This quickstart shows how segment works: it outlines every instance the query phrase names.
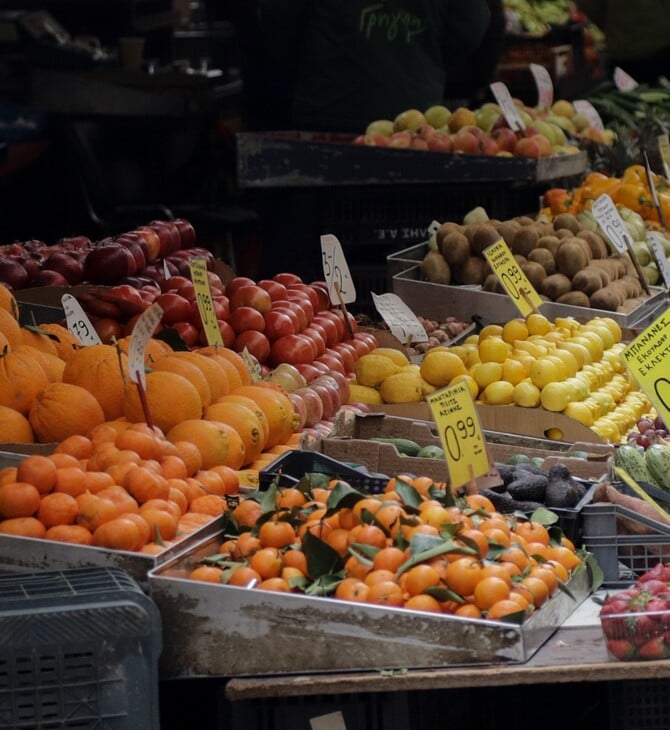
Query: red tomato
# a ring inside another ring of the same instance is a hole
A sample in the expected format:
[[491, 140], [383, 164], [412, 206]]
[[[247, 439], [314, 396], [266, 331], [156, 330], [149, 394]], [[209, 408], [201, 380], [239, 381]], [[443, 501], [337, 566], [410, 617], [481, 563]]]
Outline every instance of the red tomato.
[[344, 365], [346, 372], [353, 372], [355, 368], [355, 363], [358, 358], [358, 354], [355, 348], [347, 342], [339, 342], [332, 345], [332, 350], [340, 356]]
[[272, 307], [272, 301], [269, 293], [261, 287], [256, 285], [247, 285], [239, 288], [229, 295], [230, 301], [230, 307], [233, 311], [242, 306], [252, 307], [263, 314], [269, 311]]
[[236, 290], [244, 286], [255, 285], [256, 283], [254, 280], [248, 277], [238, 276], [240, 277], [235, 277], [231, 280], [225, 285], [225, 292], [228, 297], [232, 297], [232, 296]]
[[310, 325], [300, 334], [302, 334], [310, 338], [315, 343], [316, 347], [316, 358], [323, 354], [326, 350], [326, 342], [324, 337], [319, 331], [319, 330]]
[[265, 279], [257, 282], [259, 286], [266, 290], [270, 295], [273, 302], [276, 301], [286, 299], [287, 290], [285, 286], [279, 282], [271, 279]]
[[176, 323], [172, 326], [186, 345], [191, 348], [198, 344], [198, 337], [199, 333], [197, 328], [190, 322], [183, 321]]
[[342, 358], [334, 351], [332, 350], [317, 357], [315, 362], [321, 362], [327, 365], [330, 371], [337, 371], [344, 375], [346, 371]]
[[293, 273], [285, 272], [281, 272], [272, 277], [273, 280], [281, 283], [287, 286], [298, 283], [302, 283], [302, 279], [297, 275]]
[[320, 298], [314, 287], [308, 284], [302, 283], [291, 285], [287, 288], [289, 293], [293, 291], [299, 291], [305, 293], [309, 299], [315, 312], [320, 308]]
[[235, 340], [233, 347], [237, 352], [241, 352], [246, 348], [260, 363], [264, 363], [270, 355], [271, 347], [269, 340], [263, 333], [253, 330], [246, 330], [238, 334]]
[[236, 333], [239, 333], [246, 330], [255, 330], [263, 333], [265, 327], [265, 321], [262, 313], [253, 307], [247, 306], [241, 306], [232, 311], [228, 321]]
[[119, 339], [124, 336], [124, 327], [117, 320], [110, 318], [98, 318], [93, 321], [93, 327], [104, 344], [109, 344], [113, 343], [115, 339]]
[[288, 301], [275, 304], [274, 309], [281, 310], [287, 309], [293, 313], [298, 320], [297, 332], [302, 332], [307, 326], [309, 324], [306, 312], [302, 307], [301, 304], [294, 301]]
[[323, 311], [316, 314], [312, 323], [321, 326], [324, 331], [326, 338], [326, 343], [328, 347], [332, 347], [333, 345], [341, 340], [340, 333], [340, 329], [337, 324], [335, 318], [329, 316]]
[[160, 282], [160, 287], [162, 292], [177, 291], [182, 287], [186, 285], [190, 285], [193, 286], [192, 282], [186, 277], [179, 275], [171, 276]]
[[310, 338], [300, 334], [294, 334], [281, 337], [273, 342], [271, 347], [270, 364], [275, 365], [285, 362], [292, 364], [301, 363], [309, 363], [313, 362], [315, 355], [315, 344]]
[[273, 309], [264, 315], [265, 323], [265, 334], [271, 342], [282, 336], [292, 334], [296, 334], [298, 325], [297, 314], [295, 317], [295, 322], [292, 316], [294, 314], [287, 311], [282, 311], [278, 309]]
[[183, 297], [173, 292], [167, 292], [157, 296], [156, 301], [163, 310], [162, 322], [168, 325], [180, 322], [189, 321], [191, 314], [191, 303]]
[[338, 317], [334, 310], [330, 309], [318, 313], [319, 318], [324, 318], [329, 320], [333, 322], [337, 329], [337, 341], [343, 340], [345, 332], [344, 322], [342, 318]]

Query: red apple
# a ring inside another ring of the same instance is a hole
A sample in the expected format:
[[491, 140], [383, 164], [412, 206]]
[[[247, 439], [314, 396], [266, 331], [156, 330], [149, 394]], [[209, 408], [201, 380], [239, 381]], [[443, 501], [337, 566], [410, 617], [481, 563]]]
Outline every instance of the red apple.
[[160, 240], [160, 256], [166, 257], [180, 248], [181, 243], [179, 230], [175, 224], [171, 221], [157, 220], [149, 221], [149, 227], [155, 230]]
[[265, 333], [269, 340], [272, 342], [282, 336], [297, 333], [297, 315], [296, 322], [292, 319], [288, 312], [272, 309], [271, 311], [264, 314], [265, 324]]
[[266, 362], [270, 354], [271, 346], [267, 337], [261, 332], [248, 329], [237, 334], [233, 347], [237, 352], [241, 352], [246, 348], [250, 354], [254, 356], [260, 364]]
[[183, 218], [175, 218], [173, 221], [178, 230], [180, 238], [180, 249], [189, 249], [196, 245], [196, 233], [192, 224], [187, 220]]
[[241, 306], [232, 311], [230, 315], [229, 322], [233, 329], [238, 334], [246, 330], [255, 330], [262, 333], [265, 329], [265, 321], [263, 316], [259, 311], [252, 307], [245, 306]]
[[42, 269], [33, 279], [32, 284], [36, 286], [69, 286], [67, 279], [61, 274], [55, 271]]
[[284, 285], [271, 279], [259, 280], [257, 284], [268, 292], [272, 301], [282, 300], [286, 298], [287, 289]]
[[198, 337], [199, 331], [191, 322], [177, 322], [172, 326], [188, 348], [194, 348], [198, 343]]
[[342, 360], [346, 373], [353, 372], [355, 368], [355, 364], [358, 358], [358, 353], [354, 346], [348, 342], [341, 341], [343, 342], [337, 342], [332, 346], [332, 350], [339, 355]]
[[319, 309], [321, 300], [315, 288], [308, 284], [300, 284], [290, 285], [287, 289], [287, 296], [292, 292], [299, 291], [305, 293], [309, 299], [315, 312]]
[[336, 341], [340, 341], [344, 338], [345, 332], [344, 319], [337, 315], [335, 309], [329, 309], [318, 313], [318, 318], [321, 323], [326, 318], [334, 323], [337, 330], [337, 336]]
[[408, 149], [411, 145], [412, 139], [412, 134], [407, 130], [401, 130], [403, 131], [393, 132], [389, 139], [388, 146], [392, 148]]
[[468, 154], [477, 154], [479, 150], [479, 139], [469, 128], [462, 128], [452, 135], [452, 138], [453, 151]]
[[316, 344], [316, 357], [319, 357], [325, 353], [326, 349], [326, 344], [324, 336], [319, 331], [319, 330], [311, 325], [310, 325], [304, 329], [301, 334], [310, 338]]
[[252, 279], [248, 277], [238, 276], [230, 280], [225, 286], [225, 293], [230, 299], [237, 289], [241, 288], [245, 286], [253, 286], [257, 283]]
[[269, 293], [264, 289], [257, 285], [248, 285], [236, 289], [229, 297], [231, 311], [234, 311], [240, 307], [252, 307], [262, 314], [269, 312], [272, 307], [272, 301]]
[[305, 404], [307, 412], [307, 416], [305, 426], [310, 428], [314, 426], [322, 420], [324, 416], [324, 406], [323, 401], [317, 392], [308, 386], [294, 391], [294, 393], [300, 396]]
[[291, 402], [295, 413], [298, 415], [299, 421], [298, 429], [301, 429], [305, 427], [308, 417], [307, 405], [301, 394], [294, 391], [288, 393], [287, 396]]
[[319, 376], [323, 372], [317, 367], [315, 367], [313, 363], [297, 363], [293, 365], [296, 367], [296, 368], [305, 379], [309, 383]]
[[333, 345], [340, 341], [340, 333], [342, 328], [337, 321], [337, 318], [327, 316], [326, 312], [320, 312], [315, 315], [311, 325], [319, 325], [323, 330], [325, 335], [327, 347], [333, 347]]
[[20, 289], [27, 286], [31, 278], [26, 269], [20, 262], [12, 258], [0, 258], [0, 281], [6, 284], [10, 289]]
[[89, 251], [84, 261], [84, 280], [99, 284], [105, 283], [110, 284], [136, 271], [136, 262], [130, 251], [119, 243], [112, 243], [100, 246]]
[[190, 279], [181, 275], [175, 275], [177, 276], [172, 276], [165, 279], [160, 283], [160, 288], [162, 292], [173, 291], [178, 291], [180, 287], [190, 284], [192, 287], [192, 283]]
[[349, 379], [346, 375], [342, 375], [339, 371], [334, 370], [327, 376], [322, 377], [329, 377], [334, 380], [337, 385], [339, 392], [341, 405], [348, 403], [350, 398], [350, 383]]
[[480, 154], [495, 156], [499, 151], [498, 143], [489, 135], [484, 134], [479, 141], [479, 148]]
[[273, 280], [278, 282], [282, 284], [287, 287], [298, 283], [302, 283], [302, 279], [296, 274], [288, 272], [280, 272], [272, 277]]
[[132, 231], [143, 238], [147, 246], [147, 260], [149, 263], [154, 261], [160, 257], [160, 239], [157, 232], [152, 228], [148, 226], [142, 226]]
[[342, 358], [334, 351], [332, 350], [317, 356], [316, 361], [326, 364], [329, 371], [337, 371], [344, 375], [345, 373], [345, 367]]
[[286, 300], [286, 302], [276, 303], [273, 308], [279, 311], [287, 310], [292, 312], [294, 316], [298, 318], [298, 326], [297, 333], [301, 332], [308, 326], [309, 322], [307, 313], [300, 302]]
[[300, 334], [290, 335], [279, 338], [272, 343], [269, 363], [275, 366], [285, 362], [296, 365], [300, 363], [310, 363], [314, 361], [315, 353], [315, 344], [310, 338]]
[[513, 153], [515, 147], [518, 139], [516, 133], [507, 126], [505, 126], [493, 130], [490, 135], [497, 144], [500, 151], [507, 151]]
[[79, 284], [83, 280], [84, 272], [83, 262], [80, 258], [65, 251], [61, 251], [53, 254], [47, 258], [41, 268], [56, 271], [63, 275], [71, 285]]
[[453, 152], [453, 144], [451, 136], [448, 133], [436, 130], [435, 133], [428, 142], [429, 149], [433, 151], [444, 152]]
[[191, 312], [191, 303], [185, 298], [174, 292], [166, 292], [158, 296], [155, 301], [160, 305], [163, 310], [162, 322], [167, 325], [171, 325], [180, 322], [185, 322], [189, 320]]
[[322, 383], [317, 383], [318, 378], [307, 386], [314, 391], [320, 398], [323, 404], [323, 419], [329, 419], [334, 416], [339, 406], [339, 397], [333, 389]]

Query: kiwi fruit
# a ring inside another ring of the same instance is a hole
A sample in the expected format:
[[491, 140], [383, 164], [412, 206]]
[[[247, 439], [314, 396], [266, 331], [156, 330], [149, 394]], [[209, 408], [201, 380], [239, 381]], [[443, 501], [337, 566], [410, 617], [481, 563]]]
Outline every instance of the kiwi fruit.
[[486, 248], [500, 240], [500, 234], [495, 227], [489, 224], [480, 224], [476, 226], [472, 237], [470, 246], [472, 255], [481, 256]]
[[570, 279], [579, 271], [587, 266], [589, 262], [588, 256], [581, 245], [568, 240], [566, 240], [560, 246], [556, 254], [556, 262], [557, 270]]
[[550, 300], [555, 301], [561, 296], [571, 290], [571, 282], [568, 277], [561, 273], [556, 273], [544, 279], [539, 288], [539, 292], [547, 296]]
[[547, 274], [542, 265], [536, 262], [529, 261], [521, 267], [522, 270], [535, 290], [538, 290], [541, 286], [543, 281], [547, 278]]
[[480, 257], [470, 256], [463, 265], [457, 269], [458, 282], [464, 285], [482, 285], [488, 273], [488, 265], [486, 261]]
[[448, 264], [440, 252], [436, 251], [429, 251], [420, 263], [420, 270], [423, 276], [430, 282], [440, 284], [449, 284], [451, 281], [451, 271]]
[[528, 254], [534, 249], [536, 248], [539, 238], [538, 234], [533, 226], [524, 226], [514, 234], [513, 238], [509, 245], [513, 253], [517, 253], [527, 258]]
[[593, 293], [590, 297], [591, 308], [614, 312], [618, 310], [618, 308], [623, 302], [618, 292], [609, 285]]
[[573, 290], [577, 290], [589, 296], [599, 289], [603, 287], [601, 272], [596, 268], [588, 266], [582, 270], [577, 272], [572, 278], [572, 286]]
[[440, 249], [444, 258], [451, 268], [462, 265], [466, 261], [470, 254], [470, 243], [464, 234], [460, 232], [454, 231], [442, 238]]
[[497, 275], [491, 272], [486, 278], [482, 286], [483, 290], [488, 292], [499, 293], [506, 293]]
[[536, 248], [528, 254], [527, 259], [530, 262], [534, 262], [540, 264], [548, 275], [553, 275], [556, 271], [556, 265], [554, 256], [551, 251], [545, 248]]
[[574, 235], [580, 232], [583, 228], [575, 216], [569, 213], [562, 213], [554, 217], [553, 225], [555, 230], [567, 229]]
[[437, 230], [435, 235], [438, 248], [441, 248], [443, 240], [445, 237], [452, 233], [462, 233], [463, 225], [453, 222], [443, 222]]
[[563, 228], [555, 231], [555, 235], [560, 239], [562, 240], [564, 239], [573, 237], [574, 235], [569, 229]]
[[573, 236], [572, 237], [563, 239], [562, 246], [568, 243], [576, 245], [580, 247], [584, 253], [588, 262], [591, 262], [592, 258], [593, 258], [591, 250], [587, 242], [583, 239], [579, 237]]
[[523, 215], [519, 216], [516, 216], [512, 219], [518, 223], [523, 227], [529, 226], [534, 224], [535, 222], [531, 217]]
[[583, 230], [576, 234], [576, 237], [586, 241], [591, 251], [592, 258], [597, 259], [603, 259], [607, 257], [609, 252], [607, 245], [602, 237], [596, 232], [585, 230]]
[[501, 238], [503, 238], [508, 245], [509, 246], [513, 238], [515, 233], [521, 228], [520, 224], [514, 221], [503, 221], [497, 228]]
[[560, 304], [584, 307], [590, 307], [591, 305], [590, 300], [588, 295], [581, 291], [571, 291], [564, 294], [555, 301]]
[[550, 251], [554, 257], [561, 243], [561, 239], [554, 235], [541, 236], [538, 241], [537, 248], [546, 249]]

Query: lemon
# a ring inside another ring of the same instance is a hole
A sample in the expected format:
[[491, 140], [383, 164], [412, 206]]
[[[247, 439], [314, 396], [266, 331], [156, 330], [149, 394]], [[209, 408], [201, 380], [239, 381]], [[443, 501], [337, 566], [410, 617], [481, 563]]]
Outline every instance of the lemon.
[[435, 387], [442, 387], [446, 385], [455, 377], [466, 373], [466, 367], [462, 360], [455, 354], [446, 350], [437, 350], [433, 349], [428, 351], [424, 357], [420, 367], [420, 373], [422, 378]]
[[533, 408], [539, 406], [541, 393], [539, 388], [532, 383], [529, 379], [526, 379], [514, 386], [513, 395], [513, 401], [517, 406], [529, 408]]
[[622, 337], [622, 333], [620, 325], [613, 319], [609, 317], [597, 317], [592, 320], [596, 322], [601, 323], [609, 329], [613, 336], [616, 343], [621, 342]]
[[604, 440], [613, 443], [621, 442], [621, 433], [617, 424], [605, 417], [601, 417], [595, 421], [591, 427], [592, 431]]
[[587, 405], [581, 402], [570, 401], [563, 411], [563, 414], [571, 418], [588, 427], [592, 426], [594, 419], [593, 414]]
[[405, 353], [400, 350], [390, 347], [376, 347], [372, 354], [385, 356], [392, 360], [397, 365], [400, 367], [406, 366], [410, 364], [409, 360]]
[[502, 364], [497, 362], [482, 362], [473, 366], [471, 373], [472, 376], [482, 390], [491, 383], [502, 379]]
[[473, 365], [481, 361], [479, 355], [479, 351], [478, 344], [470, 343], [471, 344], [466, 344], [462, 347], [465, 351], [465, 354], [463, 358], [463, 362], [468, 369]]
[[554, 321], [556, 328], [564, 330], [571, 334], [577, 331], [580, 327], [580, 323], [572, 317], [557, 317]]
[[564, 380], [569, 377], [568, 369], [566, 365], [561, 358], [555, 355], [550, 352], [546, 357], [548, 359], [552, 361], [556, 366], [558, 370], [559, 375], [558, 380]]
[[502, 363], [508, 356], [511, 350], [510, 345], [500, 337], [496, 336], [490, 336], [479, 343], [479, 357], [482, 362], [495, 362]]
[[481, 329], [479, 333], [478, 340], [481, 343], [485, 339], [491, 336], [495, 336], [499, 337], [502, 335], [503, 327], [498, 324], [490, 324], [485, 326]]
[[395, 362], [385, 355], [379, 355], [374, 351], [361, 357], [356, 361], [355, 368], [355, 373], [358, 384], [370, 387], [377, 387], [389, 376], [398, 372], [399, 367]]
[[528, 328], [525, 321], [519, 318], [517, 318], [509, 321], [503, 325], [501, 336], [504, 341], [510, 344], [513, 344], [515, 340], [526, 340], [529, 334]]
[[591, 355], [592, 362], [596, 362], [600, 360], [604, 351], [599, 337], [594, 332], [579, 332], [578, 335], [572, 338], [573, 342], [584, 345]]
[[530, 371], [530, 376], [532, 383], [542, 390], [548, 384], [556, 382], [560, 380], [560, 371], [557, 362], [550, 358], [545, 356], [537, 359], [532, 363]]
[[586, 381], [575, 376], [568, 378], [564, 381], [570, 388], [573, 395], [572, 400], [578, 401], [582, 401], [590, 395], [590, 387]]
[[593, 361], [590, 351], [582, 344], [578, 343], [571, 339], [556, 344], [557, 348], [566, 350], [572, 353], [578, 363], [580, 369], [584, 367], [584, 365], [589, 364]]
[[583, 326], [580, 332], [593, 332], [598, 335], [602, 343], [604, 351], [615, 345], [615, 340], [614, 336], [607, 326], [596, 323], [589, 323]]
[[538, 313], [533, 312], [527, 316], [526, 321], [527, 328], [530, 335], [543, 335], [550, 331], [553, 327], [552, 323], [543, 315]]
[[574, 377], [579, 369], [579, 364], [574, 354], [568, 350], [562, 349], [557, 347], [552, 351], [552, 355], [561, 359], [567, 369], [568, 377]]
[[491, 405], [508, 405], [514, 403], [513, 395], [515, 386], [504, 380], [492, 382], [487, 385], [482, 394], [482, 399], [484, 403]]
[[464, 341], [463, 344], [468, 345], [473, 345], [471, 344], [477, 345], [479, 342], [479, 335], [475, 334], [471, 334], [473, 335], [469, 335]]
[[382, 404], [383, 402], [380, 392], [374, 388], [356, 383], [350, 383], [349, 388], [350, 393], [349, 398], [349, 403], [362, 403], [372, 405]]
[[545, 435], [548, 439], [555, 440], [562, 440], [564, 436], [563, 431], [559, 428], [555, 427], [551, 427], [545, 431]]
[[570, 387], [566, 387], [565, 383], [559, 382], [550, 382], [541, 389], [540, 403], [544, 409], [554, 412], [559, 412], [564, 410], [570, 401]]
[[536, 358], [546, 355], [548, 352], [548, 348], [535, 342], [527, 341], [520, 341], [518, 340], [514, 342], [512, 352], [513, 356], [517, 352], [526, 352]]
[[[433, 385], [427, 382], [425, 379], [421, 378], [421, 382], [422, 392], [424, 396], [435, 391], [437, 388]], [[464, 375], [460, 377], [465, 377]]]
[[502, 376], [503, 380], [515, 385], [517, 384], [527, 377], [529, 373], [524, 363], [516, 359], [508, 358], [502, 363], [503, 367]]
[[477, 398], [479, 394], [480, 390], [479, 386], [475, 380], [472, 376], [468, 374], [464, 374], [455, 377], [449, 384], [450, 386], [456, 383], [461, 382], [465, 382], [469, 389], [472, 396], [473, 400]]
[[424, 398], [421, 375], [418, 372], [406, 371], [391, 375], [384, 380], [381, 385], [380, 392], [383, 401], [388, 404], [419, 402]]

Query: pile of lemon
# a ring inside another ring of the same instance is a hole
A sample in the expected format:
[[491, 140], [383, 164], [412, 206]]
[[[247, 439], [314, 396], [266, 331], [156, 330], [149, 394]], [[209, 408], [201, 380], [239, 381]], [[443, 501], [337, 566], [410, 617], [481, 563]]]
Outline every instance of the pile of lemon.
[[562, 413], [590, 428], [605, 441], [618, 442], [652, 406], [629, 374], [621, 355], [624, 346], [620, 325], [610, 317], [595, 317], [583, 324], [572, 318], [558, 318], [553, 322], [540, 313], [532, 313], [526, 318], [516, 318], [504, 324], [487, 325], [476, 335], [471, 335], [460, 345], [435, 347], [427, 352], [420, 364], [410, 364], [403, 353], [389, 348], [378, 348], [358, 361], [351, 399], [369, 403], [421, 402], [427, 393], [459, 381], [466, 382], [475, 400], [488, 405], [514, 405], [526, 408], [543, 408], [549, 411]]

